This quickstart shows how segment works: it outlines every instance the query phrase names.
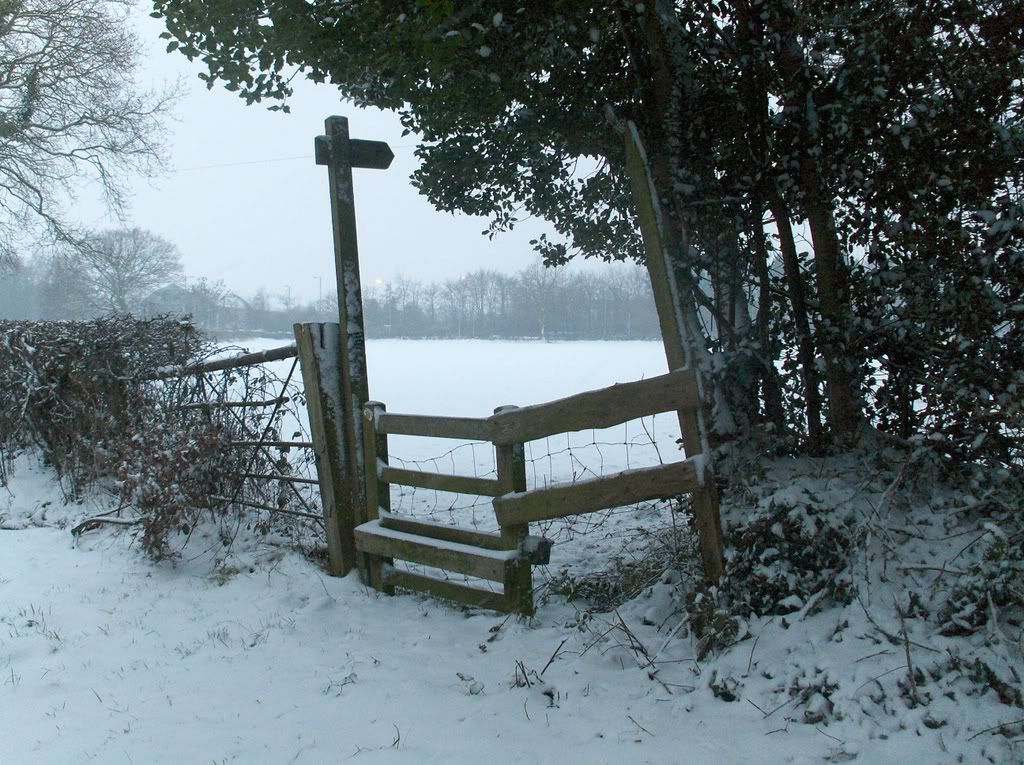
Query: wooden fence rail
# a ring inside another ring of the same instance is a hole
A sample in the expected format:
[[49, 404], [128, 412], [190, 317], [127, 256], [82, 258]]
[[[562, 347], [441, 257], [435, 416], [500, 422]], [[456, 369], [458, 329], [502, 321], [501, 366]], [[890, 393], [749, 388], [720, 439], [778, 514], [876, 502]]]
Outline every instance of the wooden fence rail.
[[497, 444], [516, 444], [540, 439], [554, 434], [611, 427], [658, 412], [696, 409], [700, 403], [694, 372], [689, 369], [679, 369], [659, 376], [582, 393], [534, 406], [504, 408], [487, 418], [452, 417], [391, 413], [382, 413], [377, 417], [376, 428], [382, 434], [419, 436], [491, 442]]
[[167, 379], [257, 365], [292, 358], [298, 354], [296, 344], [285, 346], [258, 352], [248, 353], [200, 363], [177, 367], [167, 367], [159, 369], [144, 378], [150, 380]]
[[423, 436], [427, 437], [446, 438], [474, 441], [491, 441], [491, 428], [489, 419], [458, 417], [428, 416], [388, 413], [381, 413], [376, 424], [378, 432], [382, 434]]
[[683, 369], [636, 382], [615, 385], [602, 389], [590, 391], [539, 405], [503, 410], [488, 419], [489, 439], [498, 444], [520, 443], [544, 438], [554, 434], [611, 427], [635, 419], [664, 411], [692, 409], [700, 405], [694, 374], [690, 369]]
[[554, 519], [574, 514], [582, 514], [654, 499], [666, 498], [690, 493], [699, 488], [701, 481], [698, 462], [700, 458], [694, 458], [685, 461], [632, 470], [562, 485], [556, 485], [516, 494], [509, 494], [494, 499], [493, 506], [499, 524], [526, 523]]

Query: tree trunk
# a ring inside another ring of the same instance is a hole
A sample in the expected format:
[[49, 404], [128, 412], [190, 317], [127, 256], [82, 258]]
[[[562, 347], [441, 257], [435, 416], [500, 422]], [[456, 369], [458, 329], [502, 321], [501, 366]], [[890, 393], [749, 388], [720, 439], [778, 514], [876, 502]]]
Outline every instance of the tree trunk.
[[848, 442], [853, 440], [862, 415], [851, 373], [846, 365], [847, 351], [846, 345], [851, 317], [846, 272], [836, 231], [832, 204], [818, 160], [820, 149], [817, 108], [807, 74], [804, 55], [791, 24], [788, 28], [780, 29], [781, 41], [777, 50], [779, 67], [787, 85], [784, 89], [783, 102], [792, 114], [802, 114], [798, 181], [813, 243], [818, 303], [822, 323], [819, 344], [823, 352], [830, 421], [833, 435], [839, 441]]
[[[737, 0], [734, 5], [737, 16], [736, 39], [740, 55], [746, 56], [750, 63], [741, 72], [741, 96], [744, 107], [746, 135], [736, 135], [737, 140], [748, 142], [754, 159], [751, 177], [760, 179], [753, 195], [752, 235], [755, 239], [757, 272], [759, 281], [759, 331], [762, 344], [774, 371], [774, 354], [767, 344], [771, 342], [768, 321], [770, 275], [767, 266], [768, 258], [761, 223], [761, 213], [766, 205], [775, 218], [781, 245], [786, 291], [790, 301], [798, 349], [797, 356], [803, 386], [808, 444], [813, 453], [822, 448], [821, 405], [815, 368], [815, 351], [806, 301], [804, 284], [788, 212], [776, 189], [773, 177], [777, 172], [767, 137], [770, 112], [768, 86], [769, 74], [765, 58], [757, 53], [764, 50], [766, 31], [761, 1]], [[767, 367], [764, 392], [766, 412], [771, 420], [782, 415], [781, 393], [777, 376], [769, 377]]]
[[772, 336], [770, 322], [771, 295], [770, 288], [770, 274], [768, 266], [769, 255], [764, 236], [762, 217], [763, 204], [756, 194], [754, 200], [754, 215], [751, 235], [755, 253], [754, 264], [758, 282], [758, 310], [756, 321], [761, 363], [761, 386], [764, 403], [764, 411], [765, 419], [774, 426], [776, 434], [781, 434], [785, 426], [781, 387], [776, 363], [776, 348]]
[[804, 395], [808, 441], [812, 453], [820, 452], [824, 445], [821, 421], [821, 402], [817, 384], [815, 360], [815, 346], [811, 330], [805, 294], [805, 287], [788, 212], [784, 203], [777, 194], [770, 199], [770, 207], [779, 234], [787, 294], [790, 301], [797, 341], [797, 359], [800, 366]]

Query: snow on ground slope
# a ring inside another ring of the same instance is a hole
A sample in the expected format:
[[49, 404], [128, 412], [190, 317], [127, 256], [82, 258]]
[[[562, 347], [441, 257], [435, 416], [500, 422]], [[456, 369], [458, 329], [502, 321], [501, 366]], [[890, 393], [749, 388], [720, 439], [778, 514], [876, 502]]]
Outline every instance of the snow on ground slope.
[[[9, 523], [0, 536], [0, 763], [204, 763], [465, 762], [574, 763], [921, 762], [932, 763], [1019, 762], [1019, 741], [986, 729], [1020, 719], [1022, 712], [947, 669], [920, 683], [932, 703], [915, 707], [906, 703], [904, 646], [883, 640], [856, 604], [753, 620], [747, 637], [721, 653], [701, 660], [674, 607], [676, 579], [668, 577], [613, 613], [588, 614], [552, 594], [529, 621], [454, 607], [415, 595], [379, 596], [352, 576], [334, 580], [294, 551], [269, 545], [240, 548], [215, 566], [208, 555], [157, 565], [145, 559], [124, 532], [96, 531], [74, 544], [62, 517], [51, 526], [37, 517], [30, 523]], [[927, 672], [969, 646], [914, 626], [908, 628], [914, 662]], [[21, 463], [5, 500], [8, 521], [31, 517], [47, 485]], [[880, 590], [869, 608], [882, 629], [900, 633]], [[1006, 663], [986, 648], [985, 661], [1003, 673]], [[852, 487], [825, 475], [838, 497]]]
[[[526, 623], [485, 612], [469, 613], [414, 596], [379, 597], [351, 577], [333, 580], [292, 552], [253, 555], [244, 569], [211, 574], [206, 560], [177, 566], [151, 564], [127, 545], [128, 537], [102, 534], [73, 548], [67, 530], [47, 527], [3, 532], [0, 583], [0, 762], [11, 763], [132, 762], [217, 763], [341, 762], [351, 758], [373, 762], [745, 762], [762, 746], [756, 710], [732, 708], [681, 688], [696, 682], [687, 662], [679, 662], [670, 674], [677, 688], [651, 680], [634, 653], [609, 641], [586, 650], [594, 635], [576, 628], [574, 610], [562, 604], [545, 607], [534, 622]], [[771, 747], [781, 761], [823, 741], [810, 729], [777, 739]], [[675, 645], [663, 659], [684, 660], [689, 649]], [[734, 725], [751, 726], [749, 736], [733, 736]]]

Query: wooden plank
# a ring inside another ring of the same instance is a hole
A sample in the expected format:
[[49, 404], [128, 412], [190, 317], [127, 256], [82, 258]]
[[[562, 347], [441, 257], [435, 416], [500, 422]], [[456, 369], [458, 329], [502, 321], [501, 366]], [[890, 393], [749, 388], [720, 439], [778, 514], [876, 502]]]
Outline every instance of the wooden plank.
[[518, 550], [498, 551], [486, 550], [469, 545], [432, 539], [384, 527], [379, 519], [362, 524], [355, 529], [356, 549], [368, 554], [405, 560], [498, 582], [504, 582], [506, 569], [519, 558]]
[[594, 428], [604, 428], [659, 412], [700, 407], [700, 399], [693, 370], [681, 369], [657, 377], [586, 392], [547, 403], [499, 412], [489, 418], [492, 439], [497, 445], [535, 440], [554, 434]]
[[484, 418], [450, 417], [388, 413], [379, 415], [378, 427], [379, 433], [458, 439], [473, 441], [491, 441], [491, 432], [488, 420]]
[[380, 519], [382, 526], [409, 533], [436, 539], [460, 543], [491, 550], [504, 550], [517, 549], [521, 554], [521, 558], [537, 565], [547, 565], [550, 561], [551, 541], [546, 538], [528, 535], [509, 547], [510, 541], [502, 537], [500, 533], [485, 532], [388, 513], [382, 513]]
[[298, 353], [296, 344], [285, 346], [258, 352], [237, 355], [221, 359], [178, 367], [172, 367], [159, 369], [151, 375], [147, 375], [144, 379], [165, 379], [203, 373], [256, 365], [295, 357]]
[[[351, 166], [355, 168], [378, 169], [388, 169], [393, 161], [394, 155], [389, 145], [382, 141], [372, 141], [361, 139], [350, 139], [350, 148]], [[328, 136], [318, 136], [315, 140], [315, 163], [321, 165], [329, 165], [331, 160], [330, 149], [330, 142]]]
[[381, 513], [380, 520], [383, 527], [421, 536], [463, 544], [490, 550], [501, 550], [518, 549], [518, 545], [507, 547], [500, 534], [485, 532], [428, 521], [387, 513]]
[[649, 274], [665, 352], [670, 370], [689, 366], [687, 346], [687, 331], [681, 309], [674, 300], [675, 295], [682, 297], [676, 275], [670, 261], [665, 241], [667, 235], [671, 237], [673, 232], [664, 232], [657, 193], [649, 173], [645, 154], [635, 124], [628, 123], [626, 133], [626, 169], [630, 178], [633, 198], [636, 204], [637, 216], [646, 255], [645, 261]]
[[467, 584], [453, 582], [428, 575], [398, 570], [386, 565], [384, 569], [383, 578], [386, 585], [428, 594], [458, 603], [490, 609], [501, 612], [508, 612], [512, 610], [504, 594], [487, 590]]
[[431, 489], [455, 493], [460, 493], [491, 497], [499, 496], [502, 492], [497, 481], [493, 479], [425, 472], [385, 466], [380, 469], [379, 474], [380, 480], [391, 483], [407, 486]]
[[314, 448], [328, 550], [328, 572], [336, 576], [345, 576], [357, 563], [353, 530], [356, 524], [351, 485], [358, 477], [352, 473], [352, 462], [348, 458], [343, 417], [344, 399], [337, 370], [340, 359], [340, 332], [338, 324], [298, 324], [294, 325], [307, 404], [311, 436]]
[[[680, 285], [670, 255], [671, 250], [684, 251], [689, 243], [676, 230], [663, 227], [660, 203], [636, 124], [629, 122], [625, 132], [626, 168], [630, 179], [646, 255], [645, 259], [650, 277], [668, 365], [671, 370], [696, 367], [698, 353], [695, 304], [685, 285]], [[707, 468], [703, 486], [693, 493], [693, 513], [705, 575], [713, 582], [724, 573], [723, 538], [717, 492], [712, 471]], [[679, 420], [684, 449], [688, 458], [707, 452], [703, 414], [699, 407], [693, 409], [680, 407]]]
[[682, 462], [626, 471], [593, 479], [495, 498], [493, 502], [499, 524], [523, 523], [553, 519], [575, 514], [587, 513], [653, 499], [669, 497], [694, 491], [700, 487], [696, 460], [687, 460]]

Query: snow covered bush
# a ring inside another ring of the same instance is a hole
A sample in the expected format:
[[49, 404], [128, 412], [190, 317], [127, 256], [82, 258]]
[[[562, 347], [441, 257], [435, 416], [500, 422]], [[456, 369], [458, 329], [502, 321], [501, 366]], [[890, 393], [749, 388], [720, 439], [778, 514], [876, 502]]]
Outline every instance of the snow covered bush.
[[159, 367], [181, 364], [198, 356], [205, 343], [190, 323], [170, 318], [137, 319], [125, 315], [81, 322], [0, 321], [0, 450], [7, 455], [30, 445], [36, 445], [56, 471], [67, 496], [75, 496], [99, 477], [110, 474], [115, 447], [137, 429], [143, 418], [144, 402], [141, 378]]
[[209, 507], [211, 495], [224, 494], [224, 486], [239, 470], [219, 424], [194, 419], [190, 423], [174, 416], [148, 422], [147, 426], [117, 447], [116, 485], [122, 506], [130, 506], [136, 511], [143, 531], [141, 541], [144, 550], [156, 559], [171, 557], [174, 552], [172, 541], [177, 534], [188, 536]]
[[851, 519], [829, 507], [811, 493], [805, 493], [790, 502], [771, 501], [767, 508], [758, 508], [750, 519], [745, 519], [731, 529], [732, 552], [728, 565], [728, 577], [737, 584], [732, 593], [733, 608], [740, 612], [747, 611], [761, 615], [784, 614], [800, 610], [813, 598], [827, 597], [830, 602], [848, 603], [852, 595], [850, 579], [847, 570], [855, 530]]

